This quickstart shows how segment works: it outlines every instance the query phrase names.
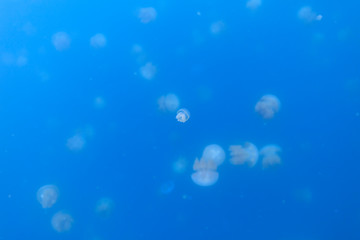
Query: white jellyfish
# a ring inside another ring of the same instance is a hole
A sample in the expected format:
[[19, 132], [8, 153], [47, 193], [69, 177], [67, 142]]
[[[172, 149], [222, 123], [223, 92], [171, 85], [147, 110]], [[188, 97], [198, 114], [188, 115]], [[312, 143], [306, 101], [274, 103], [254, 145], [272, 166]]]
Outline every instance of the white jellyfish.
[[60, 233], [69, 231], [72, 227], [74, 221], [71, 215], [62, 211], [58, 211], [55, 215], [54, 214], [51, 220], [51, 223], [54, 230]]
[[146, 24], [156, 19], [157, 13], [157, 11], [152, 7], [147, 7], [145, 8], [141, 8], [139, 11], [138, 17], [139, 17], [141, 22]]
[[103, 97], [99, 96], [95, 98], [94, 101], [94, 107], [98, 109], [101, 109], [105, 107], [105, 101]]
[[177, 112], [176, 119], [180, 122], [185, 123], [190, 117], [190, 113], [187, 109], [183, 108], [181, 110], [180, 108]]
[[211, 161], [204, 160], [203, 157], [200, 161], [196, 159], [193, 166], [193, 170], [195, 171], [191, 176], [191, 178], [195, 184], [199, 185], [200, 186], [209, 186], [213, 185], [218, 181], [219, 175], [216, 169], [217, 169], [217, 165], [214, 161], [210, 160]]
[[225, 25], [223, 21], [217, 21], [213, 23], [210, 26], [210, 32], [215, 35], [219, 34], [220, 33], [225, 29]]
[[275, 113], [276, 113], [279, 111], [280, 107], [280, 102], [278, 98], [276, 96], [272, 95], [268, 94], [270, 95], [265, 95], [259, 100], [255, 106], [255, 111], [261, 115], [264, 119], [270, 119], [274, 117]]
[[179, 174], [184, 173], [187, 167], [188, 163], [186, 159], [182, 157], [180, 157], [172, 164], [172, 168], [174, 172]]
[[263, 168], [266, 168], [270, 166], [277, 165], [281, 163], [281, 159], [279, 155], [280, 151], [281, 153], [281, 149], [279, 146], [275, 145], [267, 145], [260, 150], [260, 155], [263, 157], [262, 162]]
[[178, 108], [180, 104], [179, 98], [175, 94], [171, 93], [168, 94], [163, 96], [161, 96], [158, 100], [158, 105], [160, 110], [164, 111], [175, 112]]
[[78, 151], [82, 150], [85, 145], [86, 142], [83, 136], [79, 134], [76, 134], [68, 139], [66, 145], [67, 146], [69, 150], [74, 151]]
[[230, 162], [235, 165], [241, 165], [247, 163], [249, 167], [253, 167], [257, 162], [259, 154], [257, 148], [253, 143], [247, 142], [243, 145], [231, 145], [229, 148], [231, 157]]
[[107, 39], [106, 38], [103, 34], [99, 33], [97, 34], [96, 34], [90, 38], [90, 45], [95, 48], [101, 48], [105, 47], [107, 43]]
[[153, 79], [157, 71], [156, 65], [155, 67], [151, 62], [149, 62], [144, 65], [145, 66], [140, 67], [140, 73], [142, 77], [148, 80], [149, 80]]
[[248, 2], [247, 0], [246, 7], [253, 10], [261, 6], [262, 2], [261, 0], [249, 0]]
[[61, 51], [65, 50], [70, 47], [71, 40], [69, 36], [66, 32], [56, 32], [52, 37], [52, 42], [56, 50]]
[[55, 204], [57, 200], [59, 195], [59, 191], [57, 187], [54, 185], [47, 185], [40, 187], [37, 192], [37, 199], [40, 204], [41, 204], [42, 208], [50, 208]]
[[208, 162], [212, 161], [213, 162], [218, 166], [222, 164], [224, 162], [225, 158], [225, 152], [222, 147], [216, 144], [212, 144], [207, 146], [206, 146], [203, 152], [202, 158], [203, 160]]
[[104, 197], [97, 201], [96, 208], [95, 207], [95, 212], [101, 217], [106, 218], [110, 216], [112, 212], [114, 207], [114, 203], [112, 199], [110, 198]]
[[315, 21], [319, 21], [324, 17], [320, 14], [318, 14], [312, 10], [312, 8], [308, 6], [303, 6], [298, 12], [298, 18], [303, 21], [309, 23]]

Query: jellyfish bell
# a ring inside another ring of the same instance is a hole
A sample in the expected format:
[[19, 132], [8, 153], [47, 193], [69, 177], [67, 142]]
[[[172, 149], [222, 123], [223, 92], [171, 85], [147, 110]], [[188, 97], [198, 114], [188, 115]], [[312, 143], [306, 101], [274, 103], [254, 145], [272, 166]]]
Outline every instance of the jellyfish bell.
[[145, 7], [140, 9], [138, 15], [139, 18], [142, 23], [146, 24], [150, 22], [155, 20], [157, 16], [157, 11], [152, 7]]
[[315, 21], [319, 21], [324, 17], [320, 14], [316, 14], [318, 13], [314, 12], [310, 6], [305, 6], [301, 8], [300, 9], [298, 12], [298, 18], [303, 21], [303, 22], [308, 23]]
[[248, 142], [247, 142], [243, 145], [232, 145], [229, 147], [231, 158], [230, 157], [230, 162], [235, 165], [241, 165], [246, 163], [251, 167], [255, 166], [257, 162], [259, 154], [257, 147], [252, 143]]
[[106, 46], [107, 42], [107, 40], [104, 34], [98, 33], [96, 34], [90, 38], [90, 46], [92, 46], [94, 48], [102, 48]]
[[203, 152], [202, 159], [205, 161], [212, 161], [218, 166], [222, 164], [224, 162], [225, 158], [225, 152], [222, 147], [216, 144], [212, 144], [207, 146], [206, 146]]
[[52, 42], [56, 50], [61, 51], [68, 49], [70, 46], [71, 40], [69, 36], [66, 32], [58, 32], [54, 34], [53, 34], [52, 38]]
[[218, 165], [212, 160], [205, 161], [204, 158], [201, 158], [200, 160], [197, 158], [196, 158], [193, 165], [193, 169], [194, 171], [207, 170], [216, 170]]
[[103, 218], [106, 218], [110, 216], [112, 212], [114, 207], [114, 203], [112, 199], [110, 198], [105, 197], [100, 199], [99, 199], [96, 204], [95, 211], [97, 215]]
[[157, 70], [156, 66], [151, 63], [152, 62], [147, 62], [146, 64], [141, 67], [140, 68], [140, 73], [142, 77], [148, 80], [152, 80], [154, 77], [157, 71]]
[[274, 117], [275, 113], [276, 113], [279, 111], [280, 107], [280, 102], [278, 98], [276, 96], [272, 95], [268, 94], [270, 95], [265, 95], [259, 100], [255, 106], [255, 111], [261, 115], [264, 119], [270, 119]]
[[261, 147], [260, 154], [261, 155], [265, 155], [276, 154], [281, 152], [281, 148], [277, 145], [271, 144], [272, 145], [267, 145], [262, 148]]
[[40, 187], [37, 192], [37, 199], [40, 204], [41, 204], [42, 208], [50, 208], [55, 204], [57, 200], [59, 195], [59, 191], [57, 187], [54, 185], [47, 185]]
[[176, 94], [171, 93], [167, 93], [169, 94], [162, 96], [158, 99], [158, 103], [159, 109], [163, 111], [174, 112], [179, 108], [180, 103], [179, 99]]
[[181, 110], [180, 108], [177, 112], [176, 119], [180, 122], [185, 123], [190, 117], [190, 113], [187, 109], [183, 108]]
[[71, 215], [65, 212], [61, 211], [60, 211], [53, 215], [53, 216], [51, 220], [51, 223], [54, 230], [60, 233], [69, 231], [72, 227], [74, 221]]
[[213, 170], [209, 170], [203, 169], [205, 170], [200, 170], [193, 173], [191, 176], [192, 181], [196, 184], [200, 186], [204, 186], [205, 187], [214, 185], [218, 180], [219, 176], [218, 172]]
[[279, 146], [275, 145], [267, 145], [260, 150], [260, 155], [262, 155], [263, 156], [262, 163], [263, 168], [266, 168], [271, 166], [278, 165], [281, 163], [281, 159], [279, 155], [280, 151], [281, 153], [281, 149]]
[[261, 6], [262, 2], [261, 0], [249, 0], [248, 2], [247, 0], [246, 6], [249, 10], [250, 9], [254, 10]]

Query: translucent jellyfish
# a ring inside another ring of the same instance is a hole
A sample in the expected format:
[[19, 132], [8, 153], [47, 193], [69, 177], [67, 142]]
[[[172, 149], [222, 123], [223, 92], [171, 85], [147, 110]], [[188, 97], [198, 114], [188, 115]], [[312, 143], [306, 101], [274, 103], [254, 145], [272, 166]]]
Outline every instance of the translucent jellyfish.
[[58, 211], [55, 215], [54, 214], [51, 220], [52, 227], [58, 232], [60, 233], [69, 231], [72, 227], [74, 221], [71, 215], [62, 211]]
[[267, 145], [260, 150], [260, 155], [263, 156], [262, 162], [263, 168], [266, 168], [270, 166], [277, 165], [281, 163], [281, 159], [278, 153], [282, 152], [281, 151], [281, 149], [279, 146], [275, 145]]
[[57, 187], [54, 185], [47, 185], [40, 187], [37, 192], [37, 199], [40, 204], [41, 204], [42, 208], [50, 208], [55, 204], [57, 200], [59, 195], [59, 191]]
[[255, 107], [255, 111], [261, 115], [264, 119], [270, 119], [274, 117], [275, 113], [277, 113], [279, 110], [280, 106], [280, 102], [278, 98], [276, 96], [272, 95], [264, 95], [257, 103]]
[[210, 26], [210, 32], [215, 35], [220, 33], [225, 29], [225, 25], [223, 21], [219, 21], [212, 23]]
[[151, 62], [149, 62], [144, 65], [145, 66], [140, 67], [140, 73], [142, 77], [148, 80], [149, 80], [153, 79], [157, 71], [156, 65], [155, 67]]
[[248, 2], [247, 0], [246, 7], [253, 10], [261, 6], [262, 2], [261, 0], [249, 0]]
[[157, 11], [152, 7], [148, 7], [146, 8], [141, 8], [139, 11], [138, 17], [139, 17], [141, 22], [146, 24], [156, 19], [157, 13]]
[[251, 167], [253, 167], [257, 162], [259, 154], [257, 148], [253, 143], [247, 142], [242, 146], [243, 145], [231, 145], [229, 148], [231, 157], [230, 162], [235, 165], [241, 165], [246, 163], [247, 164]]
[[160, 186], [160, 192], [165, 195], [169, 194], [173, 191], [175, 187], [175, 183], [172, 181], [168, 181], [164, 183]]
[[160, 110], [172, 112], [176, 111], [178, 108], [180, 103], [179, 99], [176, 94], [170, 93], [164, 96], [161, 96], [158, 100], [158, 105]]
[[181, 158], [177, 158], [179, 159], [177, 160], [172, 164], [172, 168], [174, 172], [180, 174], [180, 173], [184, 173], [186, 169], [188, 164], [185, 158], [179, 157]]
[[217, 165], [214, 161], [210, 160], [211, 161], [204, 160], [203, 157], [200, 161], [196, 159], [193, 166], [193, 170], [195, 171], [191, 176], [192, 179], [194, 183], [200, 186], [210, 186], [214, 184], [218, 181], [219, 175], [217, 171], [216, 172], [217, 166]]
[[52, 37], [52, 42], [57, 51], [62, 51], [68, 49], [70, 46], [71, 41], [69, 35], [67, 33], [63, 32], [56, 32]]
[[94, 101], [94, 107], [98, 109], [101, 109], [105, 107], [105, 100], [101, 97], [99, 96], [95, 98]]
[[110, 216], [112, 212], [114, 207], [114, 203], [112, 199], [110, 198], [104, 197], [97, 201], [95, 211], [100, 217], [106, 218]]
[[323, 16], [320, 14], [318, 14], [312, 10], [312, 8], [308, 6], [303, 6], [298, 12], [298, 18], [303, 21], [309, 23], [315, 21], [319, 21], [321, 20]]
[[66, 145], [67, 146], [69, 150], [74, 151], [78, 151], [82, 150], [85, 145], [86, 142], [83, 136], [79, 134], [76, 134], [68, 139]]
[[105, 47], [107, 43], [107, 39], [106, 38], [103, 34], [99, 33], [97, 34], [96, 34], [90, 38], [90, 45], [95, 48], [101, 48]]
[[187, 109], [181, 108], [183, 109], [179, 109], [177, 112], [176, 119], [180, 122], [184, 123], [189, 119], [190, 115], [189, 111]]
[[225, 152], [222, 147], [216, 144], [212, 144], [205, 147], [205, 148], [203, 152], [202, 159], [207, 162], [213, 161], [211, 162], [213, 162], [218, 166], [222, 164], [224, 162], [225, 158]]

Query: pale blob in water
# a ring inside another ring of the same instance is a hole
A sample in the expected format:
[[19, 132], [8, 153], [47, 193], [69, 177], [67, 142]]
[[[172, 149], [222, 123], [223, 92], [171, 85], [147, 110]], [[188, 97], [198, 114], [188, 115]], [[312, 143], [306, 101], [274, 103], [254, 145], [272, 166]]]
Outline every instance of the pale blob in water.
[[145, 8], [141, 8], [139, 11], [139, 12], [138, 16], [141, 22], [145, 24], [155, 20], [157, 16], [157, 11], [152, 7], [147, 7]]
[[57, 187], [54, 185], [45, 185], [38, 189], [37, 194], [37, 199], [40, 204], [41, 204], [42, 208], [50, 208], [55, 204], [57, 200], [59, 195], [59, 191]]
[[76, 134], [68, 139], [66, 145], [67, 146], [69, 150], [74, 151], [78, 151], [82, 150], [85, 145], [86, 142], [83, 136], [79, 134]]
[[298, 18], [303, 21], [307, 23], [309, 23], [315, 21], [319, 21], [324, 17], [320, 14], [318, 14], [312, 10], [312, 8], [308, 6], [303, 6], [298, 12]]
[[256, 9], [261, 6], [262, 2], [261, 0], [250, 0], [246, 3], [246, 7], [253, 10]]
[[52, 226], [54, 230], [60, 233], [69, 231], [72, 227], [74, 221], [71, 215], [62, 211], [59, 211], [52, 217], [51, 222]]
[[276, 113], [279, 111], [280, 107], [280, 102], [278, 98], [276, 96], [272, 95], [264, 95], [257, 103], [255, 107], [255, 111], [261, 115], [264, 119], [270, 119], [274, 117], [275, 113]]
[[177, 158], [179, 159], [177, 160], [172, 164], [172, 168], [174, 172], [180, 174], [185, 172], [188, 164], [185, 158], [179, 157], [181, 158]]
[[218, 167], [220, 165], [224, 162], [225, 158], [225, 152], [222, 147], [216, 144], [212, 144], [207, 146], [206, 146], [203, 152], [202, 159], [207, 162], [213, 161]]
[[110, 216], [112, 212], [114, 207], [114, 203], [112, 199], [110, 198], [104, 197], [97, 201], [96, 207], [95, 210], [96, 214], [101, 217], [106, 218]]
[[180, 103], [179, 99], [176, 94], [170, 93], [169, 94], [162, 96], [158, 99], [158, 105], [160, 110], [164, 111], [175, 112], [179, 107]]
[[106, 38], [103, 34], [99, 33], [97, 34], [96, 34], [90, 38], [90, 45], [95, 48], [101, 48], [105, 47], [107, 43], [107, 39]]
[[157, 71], [156, 65], [155, 67], [151, 62], [149, 62], [144, 65], [145, 66], [140, 67], [140, 73], [142, 77], [148, 80], [149, 80], [153, 79]]
[[69, 36], [66, 32], [56, 32], [52, 37], [52, 42], [56, 50], [61, 51], [68, 49], [70, 46], [71, 40]]
[[231, 145], [229, 148], [231, 157], [230, 162], [235, 165], [249, 164], [248, 165], [248, 166], [253, 167], [257, 162], [259, 154], [257, 148], [253, 143], [247, 142], [243, 145]]
[[190, 117], [190, 113], [187, 109], [181, 108], [183, 109], [179, 109], [177, 112], [176, 119], [180, 122], [185, 123]]
[[200, 161], [196, 159], [193, 166], [193, 170], [195, 171], [191, 176], [192, 181], [196, 184], [200, 186], [209, 186], [213, 185], [218, 181], [219, 175], [217, 171], [216, 172], [217, 166], [217, 164], [213, 161], [207, 161], [202, 158]]
[[281, 163], [281, 159], [279, 155], [280, 151], [281, 153], [281, 149], [279, 146], [275, 145], [267, 145], [260, 150], [260, 155], [263, 157], [262, 162], [263, 168], [266, 168], [270, 166], [277, 165]]
[[212, 23], [210, 26], [210, 32], [215, 35], [219, 34], [225, 29], [225, 25], [223, 21], [219, 21]]

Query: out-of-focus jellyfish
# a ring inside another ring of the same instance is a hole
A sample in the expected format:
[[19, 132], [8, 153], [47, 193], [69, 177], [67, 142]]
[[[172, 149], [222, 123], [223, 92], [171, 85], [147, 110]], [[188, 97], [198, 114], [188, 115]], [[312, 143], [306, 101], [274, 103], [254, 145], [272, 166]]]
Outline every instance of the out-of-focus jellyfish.
[[184, 123], [190, 118], [190, 114], [188, 110], [183, 108], [181, 110], [180, 108], [177, 112], [176, 119], [180, 122]]
[[164, 183], [160, 186], [160, 192], [165, 195], [169, 194], [174, 190], [175, 186], [174, 182], [172, 181], [168, 181]]
[[185, 172], [186, 169], [188, 164], [185, 158], [180, 157], [180, 158], [173, 163], [172, 168], [174, 172], [179, 174]]
[[225, 29], [225, 25], [223, 21], [219, 21], [212, 23], [210, 26], [210, 32], [215, 35], [219, 34], [220, 33]]
[[194, 173], [192, 173], [191, 178], [195, 184], [199, 185], [200, 186], [209, 186], [213, 185], [218, 181], [219, 175], [217, 171], [216, 172], [217, 166], [217, 165], [214, 161], [210, 160], [211, 161], [204, 160], [203, 157], [200, 161], [196, 159], [193, 166]]
[[157, 15], [157, 11], [152, 7], [147, 7], [145, 8], [141, 8], [139, 11], [138, 17], [139, 17], [141, 22], [146, 24], [156, 19]]
[[247, 0], [246, 7], [253, 10], [256, 9], [261, 6], [262, 2], [262, 0], [249, 0], [248, 2]]
[[97, 34], [96, 34], [90, 38], [90, 45], [95, 48], [101, 48], [105, 47], [107, 43], [107, 39], [106, 38], [103, 34], [99, 33]]
[[96, 214], [101, 217], [106, 218], [110, 216], [114, 208], [114, 203], [112, 199], [110, 198], [104, 197], [97, 201], [95, 209]]
[[270, 95], [265, 95], [259, 100], [255, 106], [255, 111], [261, 115], [264, 119], [270, 119], [274, 117], [275, 113], [276, 113], [279, 111], [280, 107], [280, 102], [278, 98], [276, 96], [272, 95], [268, 94]]
[[307, 23], [309, 23], [315, 21], [319, 21], [324, 17], [320, 14], [318, 14], [312, 10], [312, 8], [308, 6], [303, 6], [298, 12], [298, 18], [303, 21]]
[[224, 162], [225, 158], [225, 152], [222, 147], [216, 144], [213, 144], [206, 146], [203, 152], [202, 159], [203, 160], [207, 162], [213, 162], [218, 166], [222, 164]]
[[175, 95], [176, 94], [170, 93], [169, 94], [162, 96], [158, 99], [158, 105], [160, 110], [165, 111], [173, 112], [177, 110], [180, 104], [179, 98]]
[[281, 153], [281, 149], [279, 146], [275, 145], [267, 145], [260, 150], [260, 154], [263, 158], [262, 157], [262, 162], [263, 168], [266, 168], [270, 166], [277, 165], [281, 163], [281, 159], [279, 155], [280, 151]]
[[142, 77], [148, 80], [149, 80], [153, 79], [157, 71], [156, 65], [155, 67], [151, 62], [149, 62], [144, 65], [145, 66], [140, 67], [140, 73]]
[[82, 150], [85, 145], [86, 142], [83, 136], [79, 134], [76, 134], [68, 139], [66, 145], [67, 146], [69, 150], [74, 151], [78, 151]]
[[70, 47], [71, 40], [69, 36], [66, 32], [58, 32], [54, 34], [53, 34], [52, 38], [52, 42], [56, 50], [61, 51], [65, 50]]
[[235, 165], [241, 165], [246, 163], [251, 167], [253, 167], [257, 162], [259, 154], [257, 148], [253, 143], [247, 142], [243, 145], [231, 145], [229, 148], [231, 157], [230, 162]]
[[37, 192], [37, 199], [40, 204], [41, 204], [42, 208], [50, 208], [55, 204], [57, 200], [59, 195], [59, 191], [57, 187], [54, 185], [45, 185], [41, 187], [40, 187]]
[[55, 215], [54, 214], [51, 220], [52, 227], [58, 232], [60, 233], [69, 231], [72, 227], [74, 221], [71, 215], [62, 211], [58, 211]]
[[101, 97], [99, 96], [95, 98], [94, 101], [94, 107], [98, 109], [101, 109], [105, 107], [105, 100]]

